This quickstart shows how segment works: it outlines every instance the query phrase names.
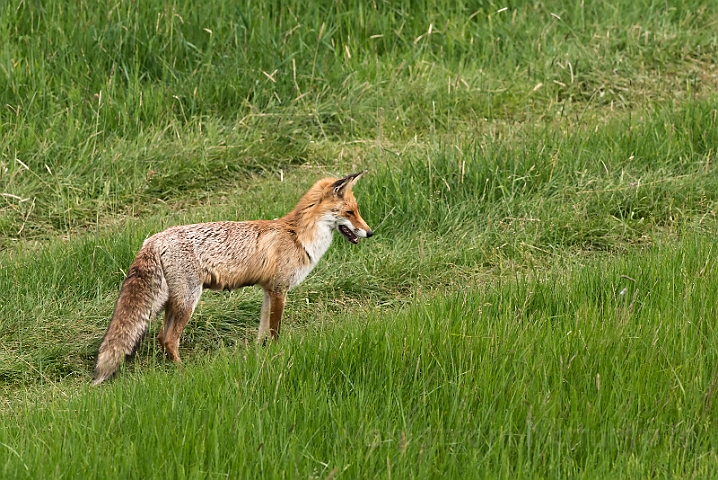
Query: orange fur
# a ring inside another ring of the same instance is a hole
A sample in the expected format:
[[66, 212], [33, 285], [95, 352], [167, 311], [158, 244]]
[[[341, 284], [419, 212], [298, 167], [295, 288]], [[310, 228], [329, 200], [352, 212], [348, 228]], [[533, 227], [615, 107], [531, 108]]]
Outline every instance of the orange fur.
[[361, 217], [351, 188], [362, 172], [339, 179], [325, 178], [315, 183], [290, 213], [280, 219], [239, 222], [216, 222], [172, 227], [147, 239], [132, 265], [124, 282], [109, 326], [101, 343], [95, 370], [95, 383], [99, 383], [112, 376], [125, 358], [132, 355], [143, 335], [151, 318], [161, 310], [165, 310], [165, 318], [158, 339], [170, 359], [180, 364], [179, 339], [197, 304], [203, 289], [235, 289], [252, 285], [261, 285], [265, 293], [259, 332], [259, 340], [278, 336], [287, 291], [300, 283], [310, 272], [329, 247], [334, 230], [339, 230], [351, 243], [358, 243], [359, 239], [371, 236], [373, 232]]

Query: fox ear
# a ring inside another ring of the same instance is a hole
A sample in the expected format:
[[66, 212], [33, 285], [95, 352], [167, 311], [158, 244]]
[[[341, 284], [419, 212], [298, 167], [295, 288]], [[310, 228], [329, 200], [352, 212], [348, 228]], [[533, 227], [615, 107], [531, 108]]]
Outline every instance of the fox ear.
[[360, 172], [349, 175], [336, 181], [332, 185], [332, 191], [335, 196], [339, 197], [343, 197], [345, 193], [360, 177], [365, 171], [360, 171]]

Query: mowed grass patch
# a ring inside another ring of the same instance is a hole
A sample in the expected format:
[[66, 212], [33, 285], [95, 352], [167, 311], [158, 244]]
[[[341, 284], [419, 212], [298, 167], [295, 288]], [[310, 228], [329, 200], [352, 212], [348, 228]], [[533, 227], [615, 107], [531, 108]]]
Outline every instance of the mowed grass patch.
[[[718, 188], [711, 145], [718, 144], [714, 101], [695, 101], [678, 109], [668, 108], [636, 118], [619, 119], [598, 130], [560, 122], [542, 127], [507, 127], [500, 132], [489, 131], [474, 139], [459, 139], [452, 143], [409, 144], [395, 152], [379, 144], [369, 149], [363, 161], [370, 171], [355, 188], [362, 213], [377, 234], [357, 247], [338, 239], [306, 283], [290, 293], [285, 326], [300, 328], [349, 316], [354, 309], [405, 305], [418, 294], [459, 289], [494, 281], [508, 273], [546, 267], [555, 257], [571, 257], [592, 252], [628, 252], [633, 248], [650, 245], [656, 238], [675, 237], [679, 231], [704, 231], [713, 227]], [[0, 273], [0, 287], [8, 293], [0, 307], [0, 339], [3, 347], [0, 380], [8, 391], [43, 380], [51, 382], [68, 376], [87, 379], [124, 275], [145, 238], [172, 225], [206, 221], [275, 218], [289, 211], [313, 181], [334, 171], [303, 167], [287, 171], [286, 176], [252, 177], [254, 181], [188, 202], [187, 206], [155, 205], [153, 217], [114, 224], [82, 236], [6, 253]], [[185, 359], [202, 358], [206, 352], [253, 341], [261, 300], [255, 289], [226, 293], [206, 292], [182, 341]], [[154, 322], [139, 356], [140, 362], [163, 359], [153, 340], [160, 321]]]
[[358, 314], [327, 326], [312, 325], [307, 331], [295, 331], [267, 348], [252, 346], [225, 353], [178, 370], [129, 372], [101, 389], [81, 387], [68, 398], [59, 393], [41, 400], [31, 397], [2, 416], [0, 469], [5, 478], [53, 477], [59, 464], [65, 476], [91, 478], [118, 476], [210, 478], [214, 476], [291, 478], [312, 476], [432, 478], [437, 474], [465, 478], [526, 478], [566, 476], [576, 478], [714, 477], [716, 473], [716, 351], [717, 245], [713, 239], [687, 234], [678, 242], [663, 243], [625, 257], [609, 256], [578, 262], [558, 258], [546, 271], [509, 276], [497, 284], [444, 297], [424, 298], [400, 312]]
[[559, 117], [587, 119], [711, 94], [717, 86], [715, 12], [698, 0], [674, 5], [648, 0], [586, 5], [564, 0], [509, 6], [494, 2], [321, 2], [170, 2], [161, 0], [121, 1], [112, 6], [54, 1], [3, 5], [0, 21], [0, 187], [0, 247], [19, 239], [42, 239], [61, 234], [72, 234], [99, 223], [102, 215], [147, 214], [147, 206], [158, 201], [180, 201], [242, 179], [249, 173], [280, 170], [295, 164], [325, 164], [341, 155], [345, 143], [378, 139], [401, 143], [417, 136], [423, 140], [433, 135], [472, 134], [488, 122], [541, 122]]

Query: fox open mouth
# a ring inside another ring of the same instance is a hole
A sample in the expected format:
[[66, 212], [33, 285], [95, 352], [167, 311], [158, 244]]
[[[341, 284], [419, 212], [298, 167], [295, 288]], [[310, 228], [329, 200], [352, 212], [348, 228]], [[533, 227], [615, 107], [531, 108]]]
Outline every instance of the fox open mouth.
[[354, 244], [358, 244], [359, 243], [359, 239], [349, 228], [344, 225], [339, 225], [338, 229], [343, 236], [349, 241]]

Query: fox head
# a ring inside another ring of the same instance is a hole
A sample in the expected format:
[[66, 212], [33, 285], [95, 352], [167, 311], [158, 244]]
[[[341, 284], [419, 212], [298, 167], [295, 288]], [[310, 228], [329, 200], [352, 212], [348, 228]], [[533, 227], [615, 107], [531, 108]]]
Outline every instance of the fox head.
[[336, 222], [336, 230], [340, 233], [349, 241], [354, 244], [359, 243], [359, 238], [369, 238], [375, 233], [364, 220], [359, 213], [359, 207], [352, 191], [352, 187], [363, 173], [363, 171], [358, 173], [354, 173], [338, 180], [331, 184], [325, 191], [325, 198], [334, 206], [330, 211]]
[[324, 190], [324, 199], [330, 207], [326, 213], [334, 222], [334, 228], [346, 238], [350, 242], [354, 244], [359, 244], [359, 238], [367, 238], [373, 236], [373, 231], [363, 219], [360, 214], [356, 200], [351, 190], [354, 183], [363, 175], [363, 171], [345, 177], [332, 182], [327, 185]]
[[[360, 238], [372, 237], [373, 232], [360, 215], [356, 200], [351, 190], [353, 185], [364, 172], [359, 172], [340, 179], [326, 178], [317, 181], [301, 199], [293, 211], [286, 216], [294, 219], [297, 223], [300, 240], [306, 245], [318, 241], [322, 244], [328, 240], [322, 252], [327, 248], [331, 242], [332, 232], [336, 230], [344, 236], [350, 243], [357, 244]], [[318, 232], [323, 240], [318, 240], [316, 236]]]

